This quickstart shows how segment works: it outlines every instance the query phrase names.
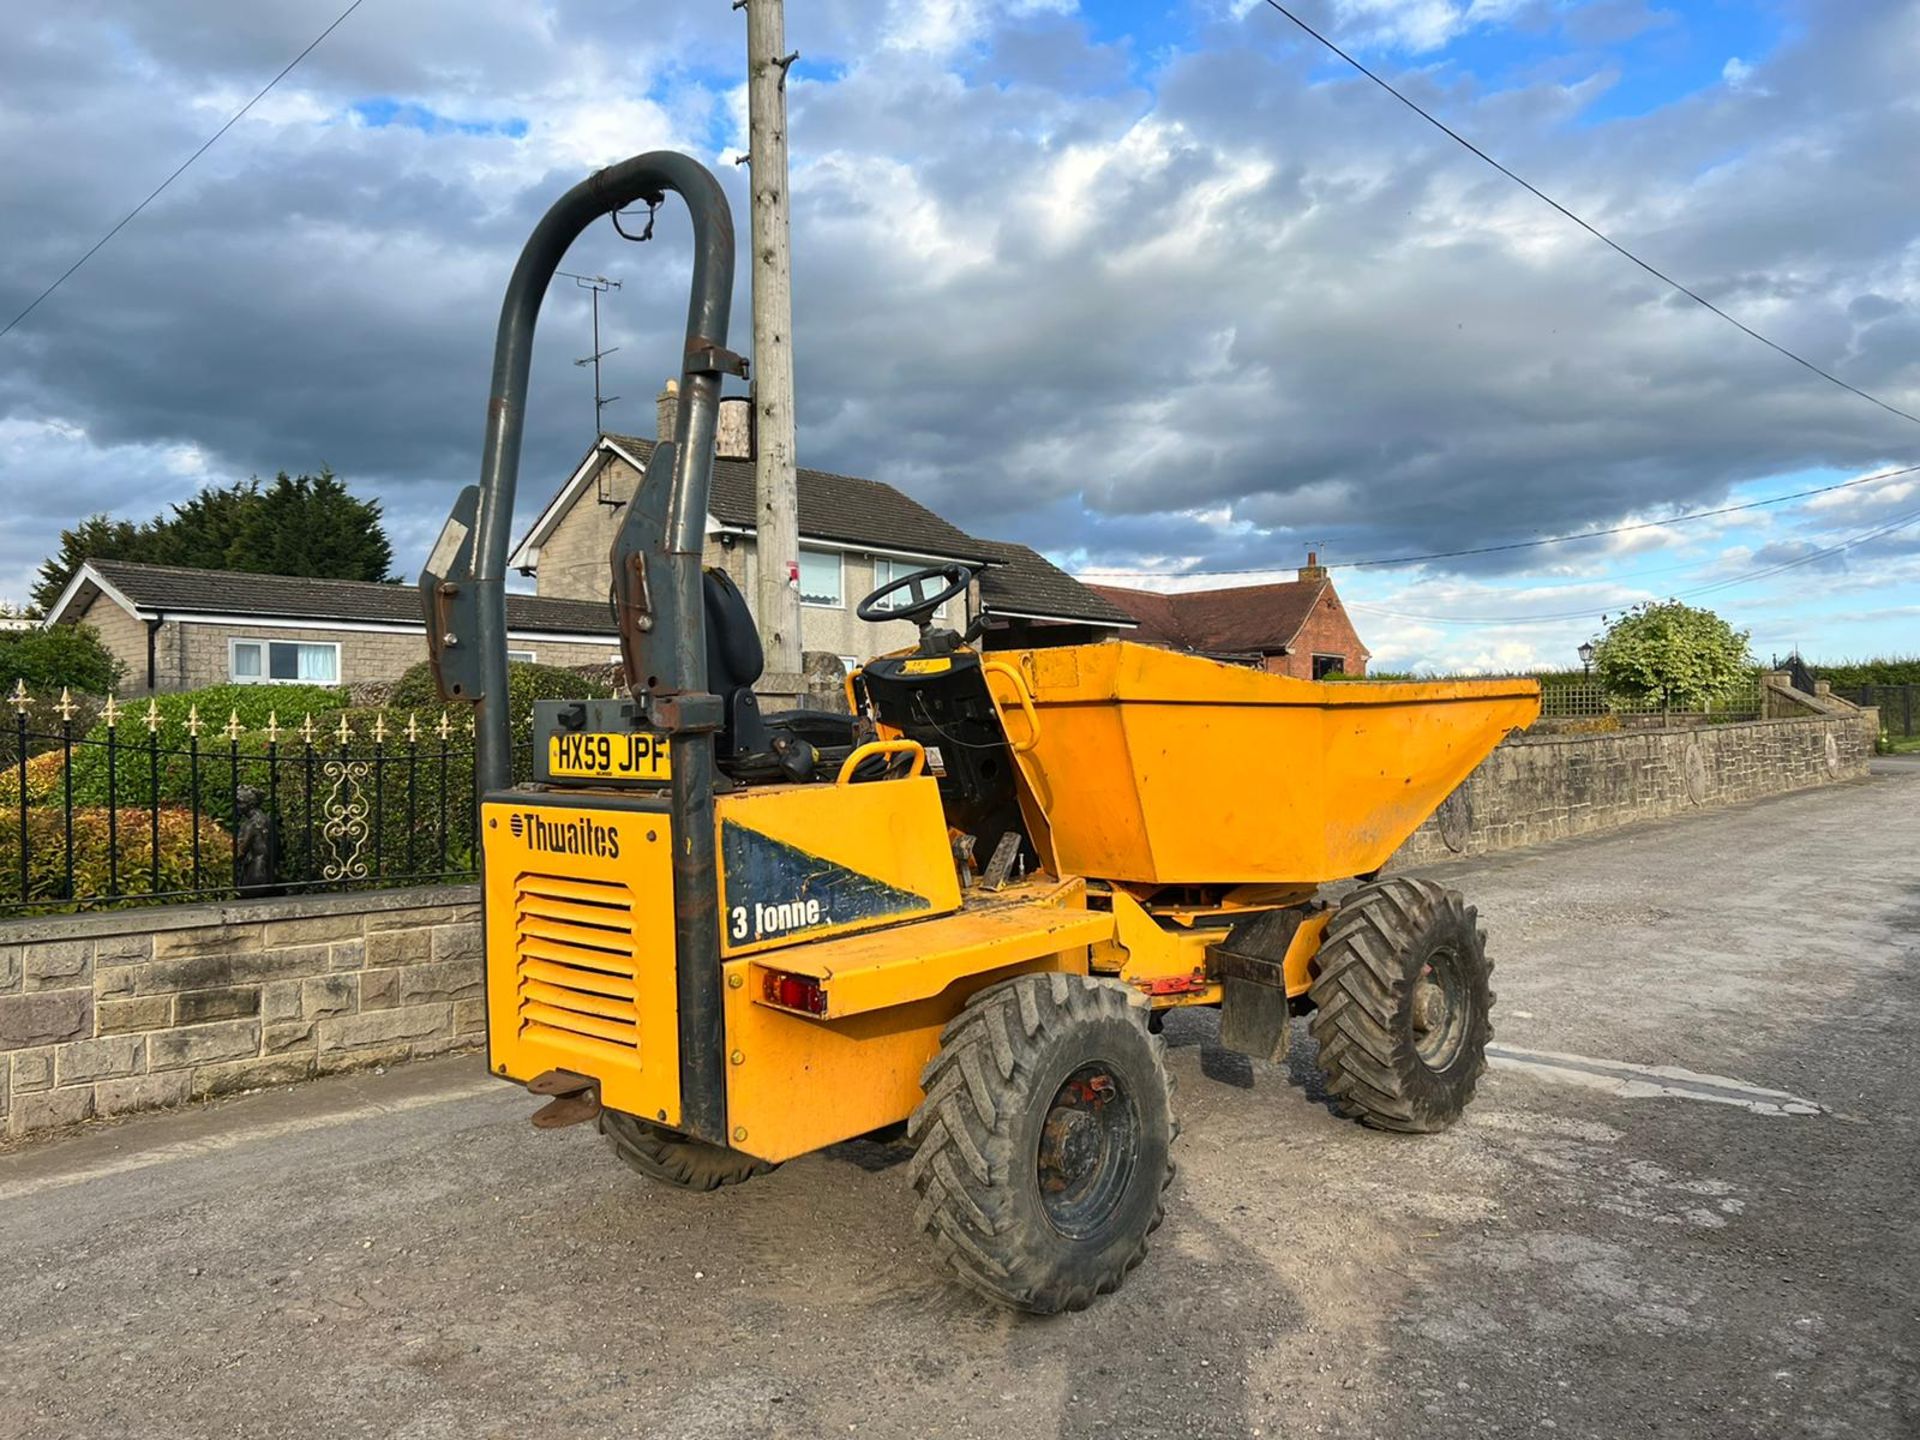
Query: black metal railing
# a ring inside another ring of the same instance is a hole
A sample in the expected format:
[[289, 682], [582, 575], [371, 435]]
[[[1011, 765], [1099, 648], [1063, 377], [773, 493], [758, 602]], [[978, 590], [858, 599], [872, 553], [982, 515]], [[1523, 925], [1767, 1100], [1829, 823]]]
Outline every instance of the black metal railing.
[[1879, 707], [1881, 730], [1890, 737], [1912, 738], [1920, 734], [1920, 685], [1903, 684], [1899, 685], [1871, 685], [1851, 687], [1844, 691], [1835, 690], [1858, 705]]
[[14, 712], [0, 742], [0, 915], [152, 903], [318, 892], [469, 879], [477, 872], [472, 797], [474, 752], [469, 718], [342, 709], [283, 726], [271, 711], [263, 724], [246, 725], [234, 711], [224, 724], [206, 722], [193, 707], [184, 718], [163, 714], [158, 704], [88, 706], [63, 694], [58, 704], [37, 703], [20, 688], [7, 698]]

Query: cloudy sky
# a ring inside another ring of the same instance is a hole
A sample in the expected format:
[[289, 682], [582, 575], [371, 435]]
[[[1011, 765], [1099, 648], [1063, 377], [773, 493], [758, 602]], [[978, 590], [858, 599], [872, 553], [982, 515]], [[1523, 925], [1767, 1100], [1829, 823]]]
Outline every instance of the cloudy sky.
[[[1669, 291], [1421, 122], [1255, 0], [790, 0], [796, 336], [802, 462], [891, 480], [970, 530], [1030, 542], [1074, 569], [1147, 585], [1137, 573], [1288, 572], [1311, 544], [1337, 563], [1533, 540], [1780, 495], [1920, 460], [1920, 428], [1834, 388]], [[61, 527], [96, 509], [143, 519], [207, 483], [327, 464], [385, 504], [404, 570], [412, 574], [456, 487], [476, 474], [494, 318], [512, 257], [545, 204], [592, 168], [652, 147], [683, 148], [715, 166], [744, 218], [743, 22], [722, 0], [368, 0], [296, 72], [0, 345], [0, 596], [20, 597]], [[1906, 0], [1301, 0], [1300, 11], [1465, 134], [1646, 258], [1847, 382], [1920, 413], [1920, 260], [1912, 168], [1920, 147], [1920, 8]], [[1444, 562], [1337, 572], [1380, 666], [1562, 664], [1605, 612], [1651, 596], [1692, 595], [1748, 626], [1761, 656], [1798, 644], [1815, 657], [1920, 651], [1920, 524], [1873, 534], [1920, 510], [1920, 475], [1710, 520]], [[344, 0], [75, 0], [16, 13], [0, 41], [0, 323], [14, 314], [336, 16]], [[603, 313], [614, 428], [647, 429], [685, 298], [685, 221], [669, 214], [644, 248], [596, 227], [567, 266], [624, 282]], [[585, 296], [557, 290], [543, 318], [523, 475], [523, 519], [576, 462], [592, 430]]]

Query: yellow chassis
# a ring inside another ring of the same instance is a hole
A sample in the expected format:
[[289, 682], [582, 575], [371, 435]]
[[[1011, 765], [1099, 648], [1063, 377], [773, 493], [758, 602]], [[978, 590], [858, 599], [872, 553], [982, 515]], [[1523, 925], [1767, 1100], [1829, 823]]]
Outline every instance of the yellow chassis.
[[[910, 910], [846, 919], [822, 913], [790, 935], [754, 936], [726, 874], [721, 879], [727, 1132], [732, 1147], [770, 1162], [783, 1160], [905, 1120], [921, 1099], [920, 1075], [939, 1047], [941, 1031], [976, 990], [1022, 973], [1053, 970], [1115, 976], [1157, 1008], [1220, 1003], [1223, 989], [1210, 975], [1208, 953], [1232, 915], [1308, 898], [1247, 886], [1206, 906], [1155, 904], [1124, 887], [1044, 876], [995, 891], [959, 891], [934, 781], [920, 777], [865, 785], [769, 787], [721, 797], [717, 808], [723, 837], [747, 830], [818, 862], [819, 870], [853, 873]], [[555, 1069], [592, 1079], [602, 1104], [672, 1128], [681, 1118], [671, 916], [671, 831], [663, 805], [645, 796], [574, 791], [502, 797], [483, 806], [488, 938], [489, 1064], [497, 1075], [524, 1083]], [[1308, 966], [1330, 911], [1319, 911], [1297, 928], [1284, 964], [1288, 995], [1306, 993]], [[785, 976], [811, 981], [819, 1014], [782, 1005], [767, 983]]]

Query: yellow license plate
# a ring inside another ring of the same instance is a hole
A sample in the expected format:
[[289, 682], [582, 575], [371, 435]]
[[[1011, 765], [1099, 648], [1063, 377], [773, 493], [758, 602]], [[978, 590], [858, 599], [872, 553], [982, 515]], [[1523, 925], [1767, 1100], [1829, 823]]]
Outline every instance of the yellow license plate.
[[549, 773], [556, 778], [623, 780], [670, 780], [668, 736], [651, 732], [607, 733], [561, 732], [549, 736]]

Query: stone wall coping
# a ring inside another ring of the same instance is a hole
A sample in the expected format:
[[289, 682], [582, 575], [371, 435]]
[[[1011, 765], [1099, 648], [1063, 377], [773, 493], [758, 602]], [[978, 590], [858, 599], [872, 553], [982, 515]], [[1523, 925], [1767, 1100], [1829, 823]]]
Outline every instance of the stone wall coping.
[[362, 913], [382, 913], [418, 908], [438, 908], [479, 902], [479, 885], [466, 883], [193, 904], [132, 906], [108, 911], [54, 914], [0, 921], [0, 946], [48, 940], [94, 939], [123, 934], [153, 934], [162, 932]]
[[1683, 734], [1692, 735], [1726, 733], [1758, 728], [1836, 724], [1847, 725], [1853, 723], [1853, 716], [1833, 713], [1812, 713], [1804, 715], [1781, 717], [1761, 717], [1725, 722], [1702, 721], [1686, 724], [1654, 726], [1624, 726], [1617, 730], [1568, 732], [1539, 732], [1517, 731], [1509, 734], [1503, 743], [1510, 745], [1577, 744], [1595, 741]]

